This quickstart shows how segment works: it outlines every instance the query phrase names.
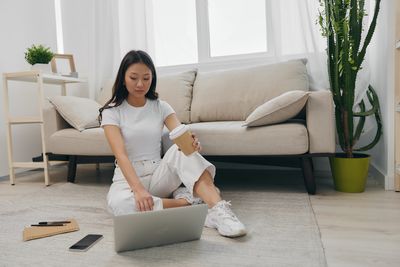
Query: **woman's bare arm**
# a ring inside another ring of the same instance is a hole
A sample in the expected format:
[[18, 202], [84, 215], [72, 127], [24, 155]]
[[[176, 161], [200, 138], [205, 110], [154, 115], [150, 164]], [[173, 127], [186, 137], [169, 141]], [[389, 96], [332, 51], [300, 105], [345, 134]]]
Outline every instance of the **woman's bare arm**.
[[154, 204], [151, 196], [144, 187], [141, 182], [135, 171], [133, 166], [128, 157], [125, 147], [123, 138], [121, 133], [120, 128], [114, 125], [104, 125], [103, 128], [108, 142], [118, 163], [118, 164], [132, 191], [135, 192], [135, 197], [137, 206], [140, 211], [147, 210], [151, 210]]
[[[167, 117], [164, 122], [167, 128], [171, 131], [180, 125], [181, 123], [175, 113], [173, 113], [168, 116]], [[196, 151], [200, 151], [201, 150], [201, 146], [199, 141], [195, 133], [193, 131], [192, 133], [193, 141], [193, 145]]]
[[167, 117], [164, 122], [167, 128], [171, 131], [181, 124], [181, 123], [178, 118], [176, 114], [174, 113], [173, 113], [168, 116]]

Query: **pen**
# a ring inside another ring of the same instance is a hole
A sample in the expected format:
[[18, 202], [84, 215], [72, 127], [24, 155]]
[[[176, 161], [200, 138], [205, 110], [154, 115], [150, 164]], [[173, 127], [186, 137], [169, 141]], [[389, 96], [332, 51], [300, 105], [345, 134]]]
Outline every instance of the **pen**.
[[45, 227], [60, 226], [64, 226], [64, 224], [31, 224], [31, 226], [36, 226]]
[[54, 221], [50, 222], [40, 222], [37, 224], [43, 225], [47, 225], [58, 224], [71, 223], [71, 221]]

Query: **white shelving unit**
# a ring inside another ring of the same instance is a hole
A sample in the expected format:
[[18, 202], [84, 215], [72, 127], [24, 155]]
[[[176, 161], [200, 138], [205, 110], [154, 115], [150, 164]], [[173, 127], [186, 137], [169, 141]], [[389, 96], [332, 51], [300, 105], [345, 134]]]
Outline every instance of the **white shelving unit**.
[[[61, 95], [66, 95], [66, 84], [73, 83], [83, 83], [87, 80], [78, 78], [61, 76], [53, 74], [43, 73], [39, 70], [8, 73], [3, 74], [4, 105], [4, 111], [6, 119], [7, 139], [7, 144], [9, 164], [9, 176], [11, 185], [15, 185], [15, 177], [14, 168], [43, 168], [44, 172], [45, 183], [46, 187], [50, 184], [48, 170], [49, 162], [46, 153], [46, 149], [44, 137], [43, 110], [44, 102], [44, 95], [43, 84], [61, 85]], [[20, 124], [40, 124], [43, 160], [42, 162], [15, 162], [13, 156], [12, 131], [12, 125], [17, 125]], [[30, 116], [19, 117], [21, 116], [15, 117], [10, 116], [9, 109], [10, 105], [9, 100], [9, 93], [8, 82], [11, 81], [15, 81], [32, 83], [36, 83], [38, 88], [39, 116], [29, 117]]]
[[[395, 159], [395, 177], [394, 185], [395, 191], [399, 192], [400, 190], [400, 79], [398, 75], [395, 75], [395, 104]], [[395, 72], [398, 72], [400, 69], [400, 39], [398, 42], [397, 40], [395, 47], [397, 51], [395, 51]]]

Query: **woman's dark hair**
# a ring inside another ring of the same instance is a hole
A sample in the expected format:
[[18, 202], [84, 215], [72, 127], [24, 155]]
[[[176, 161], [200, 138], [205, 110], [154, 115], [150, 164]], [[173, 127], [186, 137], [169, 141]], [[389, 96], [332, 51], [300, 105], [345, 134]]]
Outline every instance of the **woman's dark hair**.
[[150, 56], [146, 52], [139, 50], [132, 50], [126, 54], [121, 63], [118, 71], [117, 76], [112, 89], [112, 95], [111, 99], [107, 101], [105, 105], [99, 109], [99, 121], [101, 124], [102, 115], [102, 111], [109, 108], [119, 106], [127, 97], [129, 93], [125, 85], [125, 74], [127, 70], [132, 64], [141, 63], [145, 64], [151, 71], [152, 75], [152, 79], [150, 88], [145, 97], [153, 100], [158, 99], [158, 93], [155, 91], [156, 89], [157, 76], [154, 64]]

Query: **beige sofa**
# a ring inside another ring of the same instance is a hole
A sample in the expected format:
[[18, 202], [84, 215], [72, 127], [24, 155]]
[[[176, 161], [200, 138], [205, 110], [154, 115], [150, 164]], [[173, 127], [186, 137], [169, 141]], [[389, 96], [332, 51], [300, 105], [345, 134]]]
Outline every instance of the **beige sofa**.
[[[174, 109], [182, 122], [190, 125], [191, 130], [197, 133], [203, 147], [202, 154], [210, 160], [269, 164], [279, 158], [282, 162], [295, 160], [303, 170], [305, 184], [308, 192], [313, 195], [316, 190], [312, 167], [312, 157], [322, 157], [331, 156], [335, 151], [334, 114], [331, 93], [327, 90], [313, 91], [308, 94], [308, 99], [302, 111], [294, 117], [283, 122], [265, 126], [249, 127], [243, 126], [244, 121], [256, 108], [274, 98], [292, 90], [309, 91], [309, 85], [305, 60], [294, 60], [277, 64], [208, 72], [194, 70], [172, 75], [159, 76], [157, 88], [161, 99], [166, 100]], [[45, 110], [45, 139], [49, 158], [63, 157], [69, 160], [68, 180], [74, 182], [76, 165], [80, 163], [113, 161], [112, 153], [101, 128], [91, 128], [79, 131], [69, 125], [60, 115], [53, 106], [48, 105]], [[97, 101], [102, 105], [111, 95], [111, 84], [104, 87]], [[162, 142], [163, 152], [172, 144], [165, 134]]]

